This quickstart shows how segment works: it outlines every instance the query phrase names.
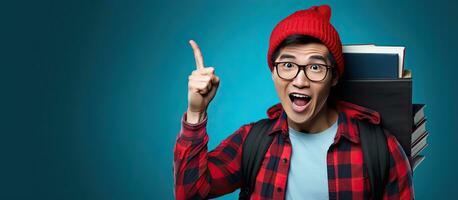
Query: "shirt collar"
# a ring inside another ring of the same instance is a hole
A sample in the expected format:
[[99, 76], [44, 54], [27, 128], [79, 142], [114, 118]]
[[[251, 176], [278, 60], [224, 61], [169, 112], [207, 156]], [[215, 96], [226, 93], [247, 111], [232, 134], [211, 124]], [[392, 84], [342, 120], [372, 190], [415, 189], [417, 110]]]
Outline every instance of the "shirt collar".
[[[339, 114], [338, 119], [338, 129], [334, 140], [334, 144], [338, 143], [342, 137], [343, 137], [354, 143], [359, 143], [359, 135], [355, 121], [356, 120], [364, 120], [370, 123], [375, 124], [380, 124], [380, 114], [377, 112], [361, 106], [347, 102], [343, 101], [338, 101], [336, 107]], [[273, 127], [268, 133], [270, 135], [275, 133], [285, 135], [283, 136], [288, 136], [288, 130], [287, 117], [286, 113], [282, 107], [281, 102], [268, 109], [267, 114], [269, 119], [276, 120]]]

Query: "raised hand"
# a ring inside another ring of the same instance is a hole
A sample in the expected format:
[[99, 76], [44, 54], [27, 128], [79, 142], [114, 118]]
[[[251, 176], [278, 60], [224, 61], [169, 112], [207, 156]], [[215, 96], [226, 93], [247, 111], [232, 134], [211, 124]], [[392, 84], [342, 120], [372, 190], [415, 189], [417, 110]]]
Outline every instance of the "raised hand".
[[189, 123], [198, 123], [203, 120], [204, 117], [209, 104], [214, 97], [218, 88], [220, 81], [219, 77], [215, 75], [213, 67], [205, 67], [201, 51], [199, 47], [195, 41], [191, 40], [189, 42], [193, 50], [196, 64], [196, 68], [188, 78], [188, 98], [187, 121]]

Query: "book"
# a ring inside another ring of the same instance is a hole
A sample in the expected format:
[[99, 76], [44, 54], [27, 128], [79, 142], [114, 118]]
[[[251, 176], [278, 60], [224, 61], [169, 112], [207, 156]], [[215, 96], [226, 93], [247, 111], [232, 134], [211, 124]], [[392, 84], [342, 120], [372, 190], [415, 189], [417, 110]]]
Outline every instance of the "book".
[[355, 80], [356, 79], [394, 79], [398, 78], [398, 65], [397, 67], [398, 60], [398, 56], [395, 54], [386, 54], [364, 53], [344, 53], [344, 60], [346, 68], [343, 74], [343, 79]]
[[413, 172], [422, 162], [425, 158], [425, 156], [423, 155], [417, 155], [417, 156], [411, 159], [411, 164]]
[[412, 144], [411, 157], [414, 157], [428, 146], [427, 142], [427, 138], [429, 134], [427, 133], [421, 137], [421, 138], [416, 141], [416, 143]]
[[426, 131], [426, 118], [422, 118], [424, 119], [420, 122], [418, 123], [421, 123], [417, 125], [412, 133], [411, 140], [412, 144], [420, 138]]
[[428, 145], [426, 142], [425, 143], [421, 143], [415, 150], [416, 151], [413, 151], [414, 149], [412, 151], [413, 153], [411, 157], [415, 157], [416, 156], [425, 149]]
[[412, 126], [413, 122], [412, 117], [412, 79], [394, 79], [392, 80], [343, 80], [335, 90], [338, 99], [359, 105], [373, 110], [379, 112], [381, 119], [381, 125], [397, 138], [397, 139], [403, 148], [407, 156], [411, 156], [411, 144]]
[[427, 106], [424, 104], [413, 104], [413, 115], [414, 113], [413, 118], [414, 122], [412, 122], [416, 125], [420, 123], [420, 122], [424, 117], [424, 108]]
[[364, 45], [345, 45], [343, 48], [344, 63], [346, 68], [343, 75], [343, 79], [353, 80], [366, 79], [394, 79], [403, 77], [404, 66], [404, 59], [405, 47], [397, 46], [386, 46]]

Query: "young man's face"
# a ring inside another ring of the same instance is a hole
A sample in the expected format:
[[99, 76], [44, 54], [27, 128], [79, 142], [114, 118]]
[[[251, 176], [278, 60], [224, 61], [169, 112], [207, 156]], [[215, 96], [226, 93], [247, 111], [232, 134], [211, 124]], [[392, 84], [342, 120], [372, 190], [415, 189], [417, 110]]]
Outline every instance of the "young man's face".
[[[337, 84], [337, 77], [333, 76], [332, 69], [329, 69], [324, 80], [315, 82], [310, 81], [306, 76], [304, 70], [300, 70], [298, 75], [292, 80], [285, 80], [279, 77], [277, 72], [277, 68], [275, 66], [272, 72], [272, 77], [278, 95], [282, 105], [289, 119], [296, 124], [303, 124], [313, 120], [320, 112], [326, 103], [331, 87]], [[331, 65], [330, 60], [328, 57], [329, 53], [327, 47], [322, 44], [314, 43], [307, 44], [294, 44], [286, 46], [280, 50], [275, 62], [292, 62], [299, 65], [316, 64], [322, 64]], [[294, 97], [293, 93], [310, 96], [310, 100], [307, 98], [298, 98]]]

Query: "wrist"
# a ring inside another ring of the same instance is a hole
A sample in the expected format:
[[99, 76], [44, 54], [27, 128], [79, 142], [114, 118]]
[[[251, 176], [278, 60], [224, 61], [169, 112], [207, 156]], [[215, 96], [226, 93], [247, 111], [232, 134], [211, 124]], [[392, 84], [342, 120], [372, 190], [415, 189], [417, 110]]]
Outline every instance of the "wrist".
[[195, 112], [191, 111], [188, 109], [186, 113], [186, 122], [190, 124], [197, 124], [203, 121], [205, 117], [206, 113], [205, 111], [201, 112]]

